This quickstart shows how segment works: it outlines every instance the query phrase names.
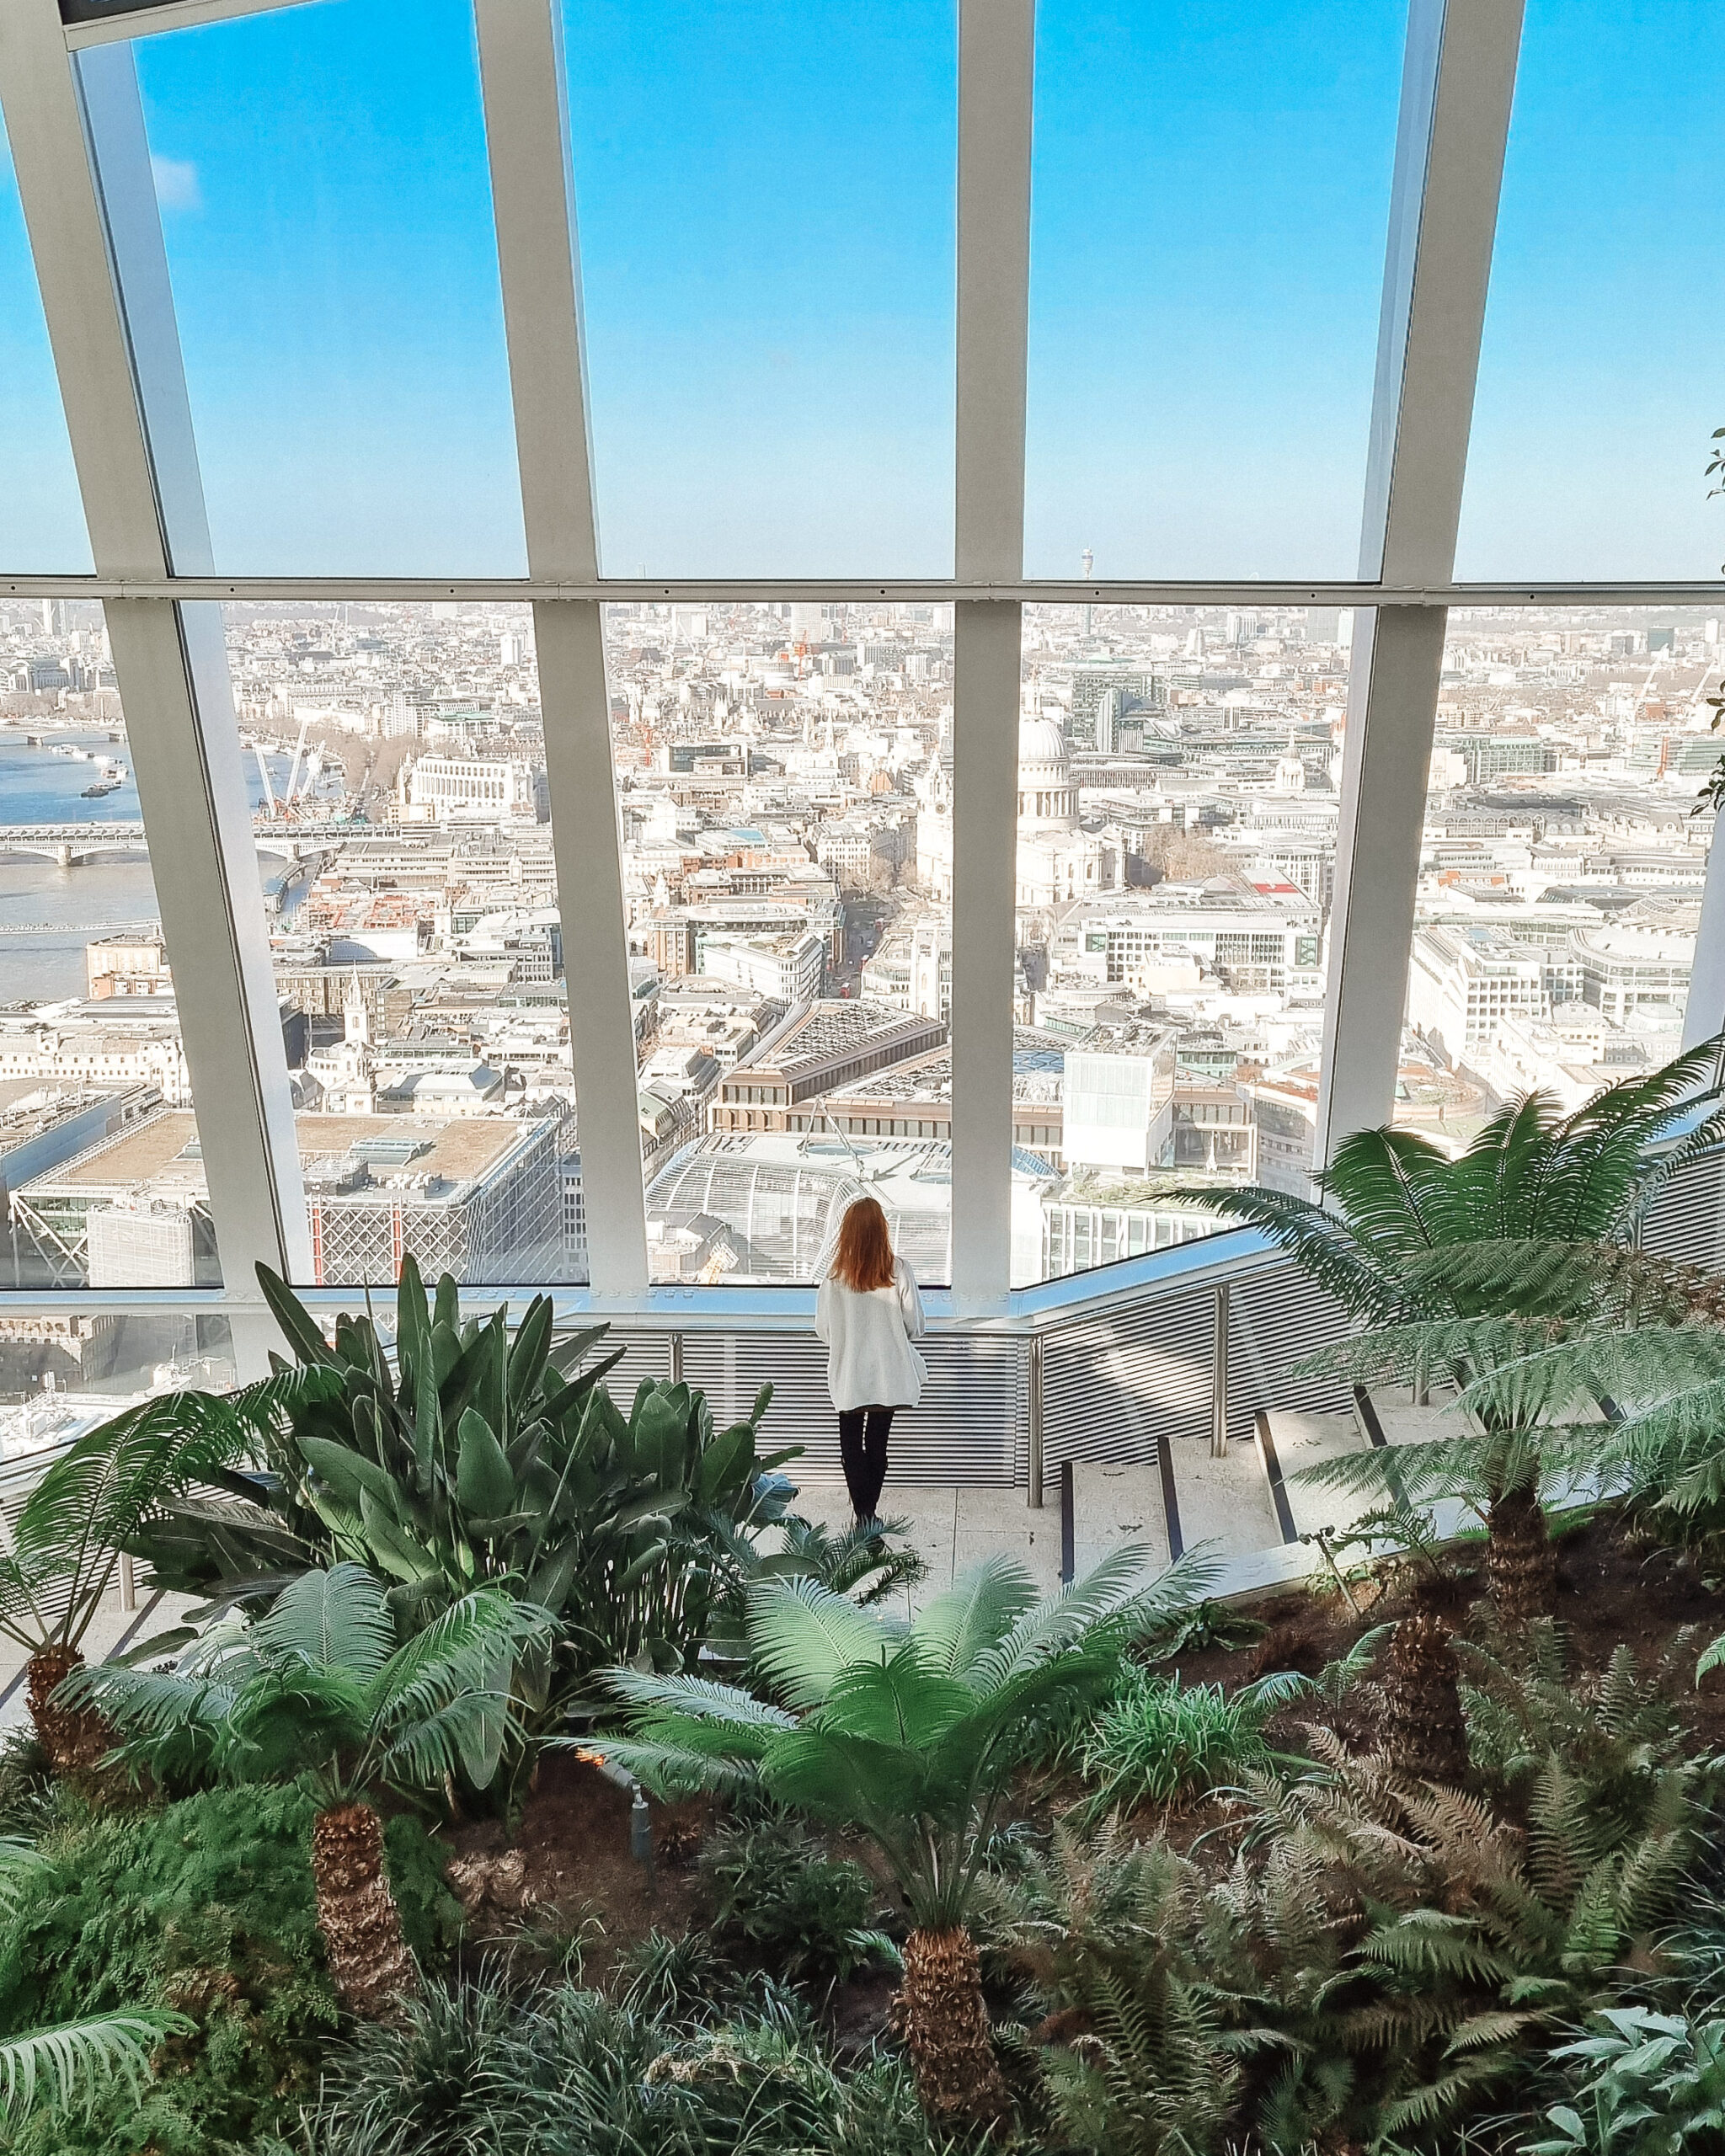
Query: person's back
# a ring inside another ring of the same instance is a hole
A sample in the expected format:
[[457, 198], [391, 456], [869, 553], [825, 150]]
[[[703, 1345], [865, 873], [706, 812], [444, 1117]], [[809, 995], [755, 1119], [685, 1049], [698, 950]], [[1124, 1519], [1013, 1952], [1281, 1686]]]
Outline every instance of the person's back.
[[874, 1519], [886, 1472], [886, 1449], [895, 1409], [917, 1405], [927, 1369], [911, 1342], [923, 1333], [923, 1315], [916, 1281], [907, 1264], [892, 1252], [885, 1215], [875, 1198], [855, 1200], [843, 1219], [830, 1269], [818, 1289], [815, 1332], [829, 1348], [829, 1390], [840, 1422], [841, 1452], [853, 1508], [859, 1522]]

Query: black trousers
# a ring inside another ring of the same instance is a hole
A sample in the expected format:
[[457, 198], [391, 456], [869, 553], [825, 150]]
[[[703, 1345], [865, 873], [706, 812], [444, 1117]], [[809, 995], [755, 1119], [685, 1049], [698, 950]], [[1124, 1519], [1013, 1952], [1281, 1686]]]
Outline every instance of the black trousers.
[[876, 1406], [841, 1412], [839, 1421], [841, 1462], [854, 1511], [858, 1520], [875, 1518], [887, 1471], [887, 1447], [895, 1409], [889, 1406]]

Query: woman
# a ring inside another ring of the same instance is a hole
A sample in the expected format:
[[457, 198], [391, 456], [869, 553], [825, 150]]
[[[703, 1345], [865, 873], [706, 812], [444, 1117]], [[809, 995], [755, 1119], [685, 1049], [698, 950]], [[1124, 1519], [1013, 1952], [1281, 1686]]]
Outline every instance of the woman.
[[924, 1319], [916, 1283], [910, 1267], [893, 1253], [886, 1216], [877, 1199], [865, 1196], [852, 1202], [843, 1216], [830, 1267], [819, 1289], [814, 1331], [829, 1348], [829, 1390], [839, 1417], [841, 1454], [850, 1497], [858, 1524], [874, 1523], [887, 1470], [887, 1446], [895, 1409], [917, 1405], [927, 1372], [922, 1358], [911, 1343], [923, 1333]]

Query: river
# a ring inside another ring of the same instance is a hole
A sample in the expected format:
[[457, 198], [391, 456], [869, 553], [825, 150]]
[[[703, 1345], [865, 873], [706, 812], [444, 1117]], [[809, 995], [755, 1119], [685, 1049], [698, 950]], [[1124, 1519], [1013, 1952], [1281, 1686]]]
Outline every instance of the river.
[[[86, 985], [84, 946], [96, 936], [155, 923], [158, 914], [150, 865], [142, 849], [136, 855], [108, 855], [63, 870], [47, 859], [0, 852], [0, 1004], [81, 996]], [[106, 728], [54, 728], [45, 724], [40, 730], [40, 747], [28, 746], [24, 727], [0, 727], [0, 824], [136, 822], [142, 815], [126, 743], [109, 741]], [[115, 791], [99, 799], [83, 800], [81, 791], [98, 779], [100, 764], [54, 754], [60, 744], [86, 749], [127, 766], [127, 777]], [[254, 755], [244, 762], [251, 807], [261, 807], [264, 795]], [[280, 878], [285, 864], [268, 857], [259, 862], [260, 880], [267, 891]], [[271, 782], [280, 790], [286, 782], [291, 756], [270, 755]]]

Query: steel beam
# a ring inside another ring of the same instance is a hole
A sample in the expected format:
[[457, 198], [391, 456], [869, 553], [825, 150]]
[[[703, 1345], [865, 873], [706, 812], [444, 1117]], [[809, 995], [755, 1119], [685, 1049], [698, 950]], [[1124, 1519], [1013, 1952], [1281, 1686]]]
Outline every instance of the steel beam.
[[259, 13], [275, 12], [287, 6], [307, 4], [307, 0], [137, 0], [137, 4], [117, 9], [103, 0], [63, 0], [64, 39], [67, 48], [76, 51], [176, 29], [192, 27]]
[[1252, 608], [1393, 605], [1532, 611], [1604, 607], [1718, 607], [1725, 598], [1725, 581], [1675, 583], [1461, 584], [1439, 582], [1407, 585], [1349, 581], [1290, 584], [1254, 581], [1163, 582], [1010, 579], [962, 582], [956, 579], [681, 579], [346, 576], [103, 576], [0, 571], [0, 598], [169, 598], [266, 603], [584, 601], [690, 605], [846, 602], [949, 603], [968, 600], [1070, 606]]
[[[1519, 37], [1522, 0], [1414, 0], [1410, 10], [1389, 231], [1360, 556], [1361, 576], [1392, 586], [1450, 584]], [[1320, 1166], [1347, 1132], [1390, 1119], [1406, 998], [1418, 869], [1446, 615], [1441, 607], [1380, 603], [1364, 644], [1356, 632], [1343, 764], [1343, 798], [1330, 946], [1316, 1161]]]
[[[574, 198], [569, 153], [559, 0], [478, 0], [476, 15], [530, 575], [592, 587], [600, 565], [590, 449]], [[535, 604], [536, 648], [559, 899], [591, 1285], [597, 1300], [639, 1296], [647, 1288], [646, 1239], [634, 1033], [601, 605], [590, 598], [569, 605]]]
[[[1011, 1230], [1012, 1042], [1015, 921], [1017, 760], [1022, 609], [1014, 600], [964, 600], [954, 606], [952, 1201], [952, 1281], [955, 1307], [969, 1311], [1003, 1306], [1009, 1290]], [[955, 566], [961, 582], [1022, 579], [1034, 0], [959, 0]]]
[[633, 1009], [627, 963], [618, 807], [612, 775], [601, 610], [592, 604], [536, 607], [535, 623], [554, 855], [561, 896], [565, 978], [575, 1083], [591, 1288], [595, 1303], [640, 1298], [647, 1289], [645, 1220]]
[[980, 1312], [1004, 1305], [1010, 1285], [1013, 972], [1016, 958], [1016, 853], [1021, 611], [1016, 605], [962, 603], [955, 608], [953, 835], [953, 880], [952, 1006], [952, 1287], [956, 1310]]
[[959, 0], [957, 210], [956, 574], [964, 584], [1022, 579], [1034, 0]]
[[[257, 1259], [304, 1277], [308, 1241], [286, 1065], [219, 610], [162, 597], [109, 601], [109, 633], [169, 958], [227, 1296], [238, 1305], [259, 1305], [253, 1268]], [[0, 90], [99, 579], [163, 579], [170, 565], [163, 509], [168, 504], [179, 564], [208, 569], [207, 531], [131, 53], [117, 44], [73, 66], [53, 0], [11, 0], [0, 19]], [[251, 1374], [261, 1363], [262, 1331], [238, 1321], [234, 1339]]]

